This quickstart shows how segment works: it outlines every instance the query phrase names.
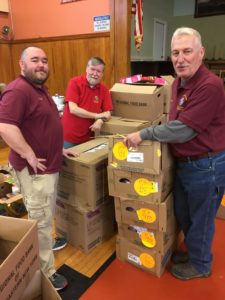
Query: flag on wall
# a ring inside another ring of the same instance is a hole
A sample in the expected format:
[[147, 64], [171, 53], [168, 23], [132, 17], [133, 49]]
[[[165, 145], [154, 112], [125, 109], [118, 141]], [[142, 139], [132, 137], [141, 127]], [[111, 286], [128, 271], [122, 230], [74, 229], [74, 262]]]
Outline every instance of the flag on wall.
[[135, 16], [134, 31], [135, 46], [138, 51], [140, 50], [141, 45], [143, 41], [143, 4], [143, 0], [132, 0], [132, 2], [131, 13]]

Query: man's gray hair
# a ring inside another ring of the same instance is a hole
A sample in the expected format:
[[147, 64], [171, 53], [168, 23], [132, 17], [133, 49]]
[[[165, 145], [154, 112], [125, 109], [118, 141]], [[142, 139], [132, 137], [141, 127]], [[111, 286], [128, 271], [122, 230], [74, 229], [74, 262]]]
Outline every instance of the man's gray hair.
[[173, 41], [173, 39], [180, 36], [187, 35], [191, 35], [196, 37], [196, 40], [199, 46], [202, 47], [202, 42], [200, 33], [196, 30], [192, 28], [186, 27], [181, 27], [177, 29], [176, 29], [174, 33], [173, 34], [171, 41], [172, 43]]
[[104, 69], [105, 67], [105, 63], [101, 58], [97, 57], [92, 57], [88, 60], [87, 67], [91, 65], [95, 66], [96, 65], [103, 65]]

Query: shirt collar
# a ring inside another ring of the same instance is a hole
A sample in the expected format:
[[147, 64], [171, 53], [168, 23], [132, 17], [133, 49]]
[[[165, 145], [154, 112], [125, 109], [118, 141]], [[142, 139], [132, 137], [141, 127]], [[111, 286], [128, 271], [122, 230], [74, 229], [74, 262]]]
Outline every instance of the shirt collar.
[[188, 89], [193, 88], [193, 85], [196, 81], [201, 75], [202, 70], [205, 68], [205, 65], [202, 63], [199, 68], [193, 76], [189, 79], [185, 81], [180, 79], [179, 82], [179, 88], [183, 88]]
[[23, 75], [19, 75], [19, 77], [26, 81], [26, 82], [36, 89], [39, 90], [46, 92], [47, 88], [46, 86], [42, 85], [42, 87], [38, 87], [34, 84], [28, 79]]

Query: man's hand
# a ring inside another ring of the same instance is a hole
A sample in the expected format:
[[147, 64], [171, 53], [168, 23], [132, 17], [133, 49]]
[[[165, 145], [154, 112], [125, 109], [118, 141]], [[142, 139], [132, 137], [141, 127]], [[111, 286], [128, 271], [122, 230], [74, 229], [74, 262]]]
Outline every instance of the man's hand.
[[96, 120], [101, 119], [104, 121], [108, 121], [111, 117], [111, 115], [110, 111], [105, 111], [107, 112], [104, 112], [96, 114], [95, 118]]
[[47, 159], [38, 158], [34, 155], [30, 156], [30, 157], [26, 159], [28, 163], [32, 168], [33, 169], [35, 174], [37, 174], [37, 171], [38, 169], [44, 172], [46, 169], [47, 167], [41, 162], [45, 162], [46, 160]]
[[89, 127], [91, 131], [98, 133], [100, 132], [101, 127], [103, 123], [103, 120], [101, 119], [96, 120], [90, 127]]
[[75, 158], [80, 156], [80, 154], [79, 153], [74, 151], [75, 150], [67, 149], [63, 148], [62, 154], [64, 155], [62, 156], [69, 158], [74, 157]]
[[128, 149], [131, 147], [136, 148], [137, 148], [137, 147], [142, 141], [139, 130], [138, 132], [136, 132], [129, 134], [124, 138], [123, 142], [127, 145]]

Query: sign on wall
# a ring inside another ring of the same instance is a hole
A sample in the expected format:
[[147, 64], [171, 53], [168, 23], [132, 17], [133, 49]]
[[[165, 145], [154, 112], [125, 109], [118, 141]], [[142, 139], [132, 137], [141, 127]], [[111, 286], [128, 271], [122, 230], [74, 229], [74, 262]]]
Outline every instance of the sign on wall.
[[108, 15], [104, 16], [97, 16], [93, 17], [94, 27], [94, 32], [105, 31], [110, 31], [110, 16]]

